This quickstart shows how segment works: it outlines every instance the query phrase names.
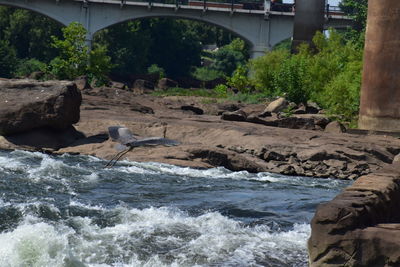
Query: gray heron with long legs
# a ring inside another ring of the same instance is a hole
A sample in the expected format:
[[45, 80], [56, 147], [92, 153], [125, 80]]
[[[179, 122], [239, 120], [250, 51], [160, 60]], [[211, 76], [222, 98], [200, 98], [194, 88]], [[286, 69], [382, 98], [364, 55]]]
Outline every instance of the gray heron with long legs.
[[160, 145], [167, 146], [175, 146], [180, 144], [180, 142], [173, 140], [165, 138], [159, 137], [155, 137], [143, 138], [139, 139], [133, 135], [131, 131], [128, 128], [120, 126], [110, 126], [108, 129], [109, 135], [113, 141], [120, 142], [115, 147], [118, 152], [104, 167], [110, 167], [114, 166], [119, 159], [127, 153], [132, 150], [136, 147], [145, 146], [156, 146]]

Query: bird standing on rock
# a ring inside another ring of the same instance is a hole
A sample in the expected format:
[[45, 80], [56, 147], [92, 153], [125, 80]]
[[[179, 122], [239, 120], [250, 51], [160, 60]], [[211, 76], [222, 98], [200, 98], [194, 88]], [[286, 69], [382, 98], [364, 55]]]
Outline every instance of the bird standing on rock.
[[139, 139], [135, 137], [129, 129], [125, 127], [119, 126], [110, 126], [108, 129], [109, 135], [113, 141], [116, 141], [120, 143], [115, 146], [116, 150], [119, 151], [104, 167], [110, 167], [114, 166], [119, 159], [124, 155], [136, 147], [145, 146], [156, 146], [160, 145], [169, 146], [175, 146], [180, 144], [180, 142], [173, 140], [165, 138], [159, 137], [152, 137]]

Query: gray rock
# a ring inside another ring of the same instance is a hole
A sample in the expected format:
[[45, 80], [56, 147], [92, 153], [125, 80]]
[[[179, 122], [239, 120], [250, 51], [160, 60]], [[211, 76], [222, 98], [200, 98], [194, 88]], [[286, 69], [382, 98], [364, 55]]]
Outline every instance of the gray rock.
[[297, 155], [298, 158], [303, 161], [321, 161], [329, 158], [326, 156], [328, 155], [327, 151], [323, 149], [316, 148], [314, 149], [310, 149], [299, 152]]
[[270, 103], [266, 108], [263, 113], [269, 112], [272, 113], [277, 113], [283, 110], [288, 107], [289, 103], [285, 98], [278, 98], [278, 99]]
[[393, 162], [394, 163], [399, 163], [400, 161], [400, 154], [398, 154], [398, 155], [394, 157]]
[[37, 81], [24, 79], [25, 80], [0, 80], [0, 135], [9, 135], [28, 131], [35, 128], [48, 127], [54, 129], [65, 129], [78, 122], [80, 118], [80, 106], [82, 101], [82, 97], [74, 82], [60, 81], [37, 82]]
[[326, 125], [325, 130], [323, 131], [330, 133], [342, 133], [346, 132], [346, 128], [339, 122], [337, 121], [333, 121]]
[[126, 89], [126, 85], [123, 83], [114, 81], [110, 81], [109, 83], [109, 87], [112, 88], [119, 89], [123, 90]]
[[166, 90], [170, 88], [177, 87], [178, 85], [179, 84], [175, 81], [171, 79], [167, 78], [163, 78], [159, 80], [157, 87], [160, 90]]
[[133, 85], [132, 91], [136, 94], [142, 94], [150, 92], [154, 90], [154, 85], [153, 83], [146, 80], [140, 79], [136, 79]]

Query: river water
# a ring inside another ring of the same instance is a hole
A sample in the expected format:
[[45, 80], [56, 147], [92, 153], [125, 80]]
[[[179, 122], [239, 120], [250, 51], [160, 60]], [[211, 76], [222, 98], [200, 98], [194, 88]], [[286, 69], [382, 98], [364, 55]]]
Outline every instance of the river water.
[[285, 176], [266, 173], [252, 174], [245, 172], [232, 172], [222, 168], [200, 170], [155, 163], [120, 162], [112, 169], [103, 169], [105, 161], [93, 157], [64, 155], [56, 156], [22, 151], [0, 151], [0, 267], [67, 266], [270, 266], [307, 266], [306, 241], [310, 234], [309, 224], [318, 203], [330, 200], [349, 183], [344, 181]]

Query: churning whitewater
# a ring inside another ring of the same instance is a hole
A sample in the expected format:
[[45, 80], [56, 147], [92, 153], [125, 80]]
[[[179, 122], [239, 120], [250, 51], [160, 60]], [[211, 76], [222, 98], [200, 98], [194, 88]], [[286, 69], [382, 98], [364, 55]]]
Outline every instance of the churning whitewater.
[[45, 266], [51, 267], [62, 266], [256, 266], [307, 266], [306, 242], [310, 234], [309, 222], [317, 205], [330, 199], [349, 183], [344, 181], [283, 176], [266, 173], [252, 174], [245, 172], [232, 172], [222, 168], [200, 170], [155, 163], [119, 162], [113, 169], [102, 168], [107, 162], [93, 157], [64, 155], [56, 156], [22, 151], [0, 152], [0, 267]]

